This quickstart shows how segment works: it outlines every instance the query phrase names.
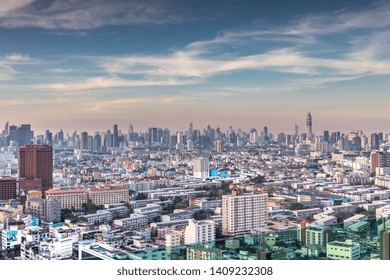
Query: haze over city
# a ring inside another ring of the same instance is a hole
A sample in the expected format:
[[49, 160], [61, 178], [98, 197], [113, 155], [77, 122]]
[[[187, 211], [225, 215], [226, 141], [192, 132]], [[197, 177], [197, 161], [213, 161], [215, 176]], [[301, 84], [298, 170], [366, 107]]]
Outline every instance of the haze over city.
[[0, 72], [1, 120], [16, 124], [29, 123], [39, 132], [57, 129], [87, 131], [104, 130], [116, 123], [125, 129], [131, 122], [136, 130], [145, 130], [149, 127], [168, 127], [172, 130], [185, 130], [191, 120], [198, 129], [210, 125], [226, 130], [230, 126], [247, 130], [267, 126], [273, 131], [293, 132], [295, 123], [304, 128], [306, 112], [313, 112], [313, 130], [319, 133], [326, 129], [347, 131], [360, 129], [368, 133], [386, 130], [389, 120], [387, 107], [390, 67], [388, 43], [390, 38], [390, 9], [387, 1], [334, 1], [323, 3], [308, 1], [266, 1], [175, 1], [109, 1], [24, 1], [0, 1]]

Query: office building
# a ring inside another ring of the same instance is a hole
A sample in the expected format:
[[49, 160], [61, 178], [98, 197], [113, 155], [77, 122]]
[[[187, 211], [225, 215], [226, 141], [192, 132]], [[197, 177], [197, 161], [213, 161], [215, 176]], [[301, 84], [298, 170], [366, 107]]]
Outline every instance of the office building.
[[386, 152], [377, 151], [373, 151], [371, 154], [371, 171], [372, 173], [376, 173], [377, 168], [390, 167], [390, 153]]
[[15, 199], [17, 194], [17, 192], [16, 179], [12, 177], [0, 177], [0, 200], [6, 200]]
[[312, 141], [313, 139], [312, 122], [312, 116], [310, 112], [308, 112], [306, 120], [306, 140], [308, 140]]
[[42, 191], [44, 192], [47, 190], [52, 189], [53, 185], [53, 151], [52, 147], [45, 145], [26, 145], [19, 148], [18, 162], [19, 176], [20, 179], [40, 179], [42, 182]]

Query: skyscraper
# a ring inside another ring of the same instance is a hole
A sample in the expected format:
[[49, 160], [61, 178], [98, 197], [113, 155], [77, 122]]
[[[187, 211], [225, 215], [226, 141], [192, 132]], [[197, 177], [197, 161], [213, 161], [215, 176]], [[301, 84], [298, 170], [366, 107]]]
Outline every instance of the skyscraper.
[[189, 127], [189, 135], [191, 138], [193, 131], [193, 124], [194, 123], [190, 122]]
[[113, 147], [119, 147], [119, 140], [118, 125], [116, 124], [114, 124], [113, 129]]
[[53, 188], [53, 151], [52, 147], [45, 145], [25, 145], [19, 148], [18, 160], [19, 178], [22, 179], [40, 179], [42, 182], [42, 192]]
[[263, 130], [264, 137], [264, 141], [267, 143], [268, 143], [270, 139], [269, 138], [269, 133], [268, 128], [266, 125]]
[[81, 135], [81, 150], [86, 151], [88, 148], [88, 133], [86, 132], [82, 132]]
[[310, 140], [311, 141], [313, 140], [312, 123], [312, 116], [310, 112], [308, 112], [306, 120], [306, 140]]

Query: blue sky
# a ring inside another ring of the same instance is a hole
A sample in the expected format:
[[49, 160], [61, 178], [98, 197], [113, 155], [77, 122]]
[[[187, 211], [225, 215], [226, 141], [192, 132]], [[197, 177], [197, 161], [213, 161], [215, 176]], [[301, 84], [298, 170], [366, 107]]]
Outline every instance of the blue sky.
[[38, 132], [48, 128], [55, 131], [61, 128], [70, 131], [75, 129], [88, 131], [103, 130], [115, 123], [124, 128], [132, 123], [136, 130], [154, 126], [185, 130], [191, 120], [197, 128], [209, 124], [226, 128], [231, 125], [245, 129], [268, 127], [274, 132], [292, 132], [295, 123], [304, 129], [306, 111], [312, 111], [314, 131], [321, 132], [325, 129], [347, 131], [361, 129], [368, 132], [378, 130], [387, 131], [389, 121], [390, 57], [390, 6], [388, 1], [265, 1], [199, 0], [135, 1], [67, 0], [28, 0], [12, 1], [0, 0], [0, 76], [1, 118], [14, 124], [31, 123]]

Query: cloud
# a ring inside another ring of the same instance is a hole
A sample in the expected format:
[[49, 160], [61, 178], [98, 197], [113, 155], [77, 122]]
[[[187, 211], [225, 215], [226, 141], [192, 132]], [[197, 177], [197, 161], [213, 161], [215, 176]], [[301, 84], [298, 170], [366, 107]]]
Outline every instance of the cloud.
[[7, 13], [15, 11], [20, 9], [31, 4], [34, 0], [15, 0], [11, 1], [7, 0], [0, 0], [0, 16], [4, 15]]
[[193, 80], [154, 80], [126, 80], [118, 78], [95, 77], [75, 82], [63, 83], [55, 83], [39, 84], [30, 86], [30, 88], [37, 89], [53, 90], [64, 91], [77, 91], [97, 89], [111, 88], [118, 87], [132, 87], [155, 86], [164, 86], [187, 85], [197, 83], [197, 81]]
[[[178, 20], [178, 16], [171, 12], [167, 1], [135, 0], [124, 1], [116, 0], [109, 1], [99, 0], [55, 0], [51, 1], [39, 0], [24, 0], [22, 1], [1, 1], [0, 4], [4, 4], [4, 7], [0, 9], [0, 26], [8, 28], [13, 28], [36, 27], [48, 29], [66, 29], [70, 30], [91, 29], [97, 28], [102, 26], [119, 25], [148, 24], [161, 24], [169, 22], [174, 22]], [[7, 4], [15, 2], [14, 4]]]
[[14, 53], [12, 54], [6, 55], [5, 58], [7, 61], [14, 62], [30, 62], [34, 60], [27, 55], [18, 53]]

